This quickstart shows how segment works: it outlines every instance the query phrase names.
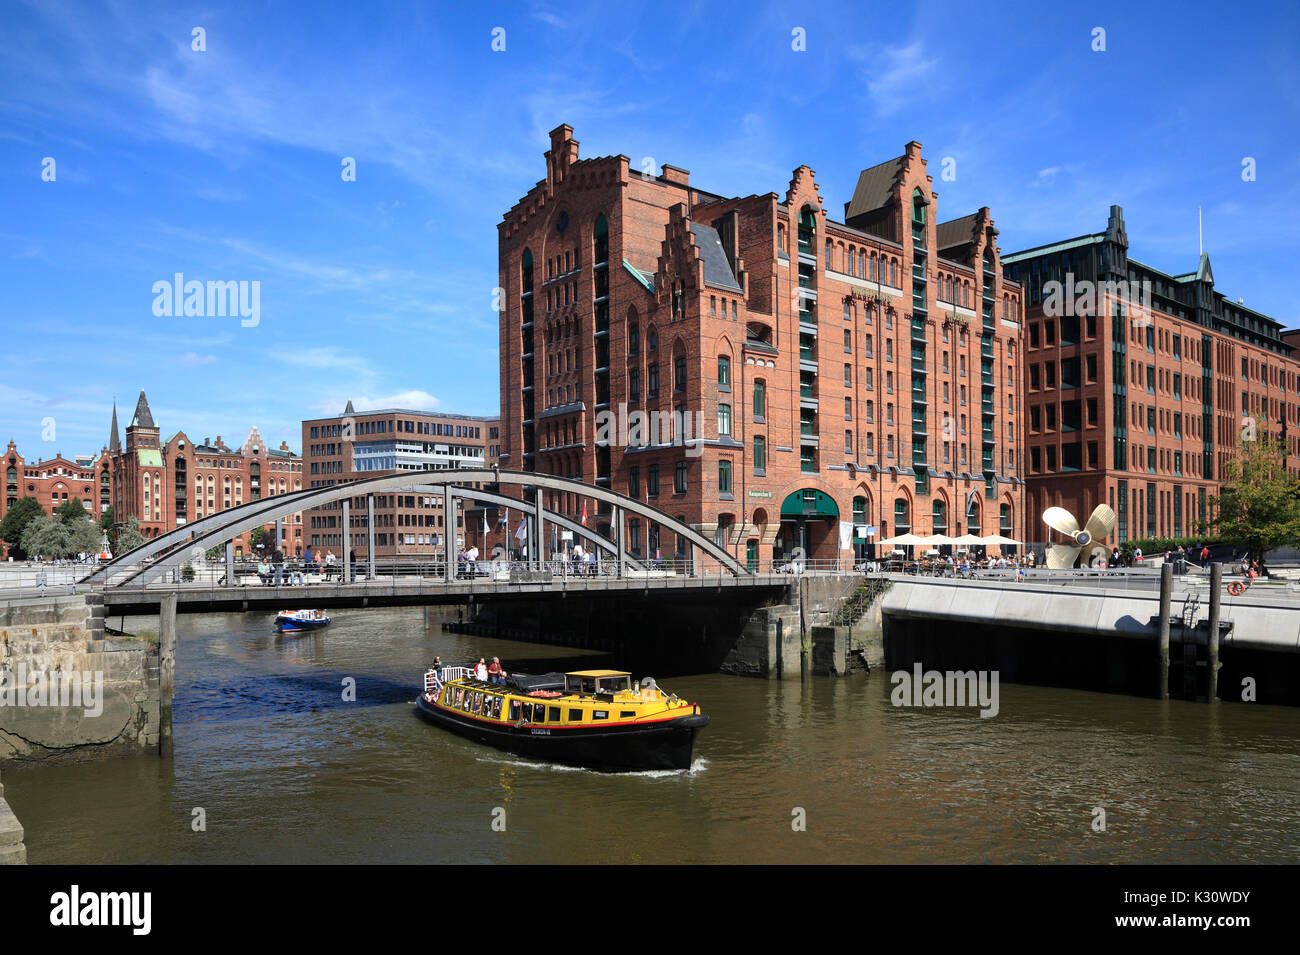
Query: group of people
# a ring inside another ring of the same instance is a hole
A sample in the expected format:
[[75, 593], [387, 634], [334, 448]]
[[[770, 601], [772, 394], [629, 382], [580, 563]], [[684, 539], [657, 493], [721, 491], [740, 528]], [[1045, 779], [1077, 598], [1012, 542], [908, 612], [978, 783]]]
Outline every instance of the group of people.
[[[494, 656], [490, 664], [486, 663], [484, 657], [480, 657], [476, 665], [472, 668], [474, 678], [482, 682], [487, 682], [505, 686], [507, 674], [500, 662], [499, 658]], [[436, 656], [431, 669], [436, 676], [438, 684], [443, 683], [443, 663], [440, 656]]]
[[[322, 563], [318, 563], [310, 548], [306, 549], [300, 566], [291, 566], [286, 570], [286, 558], [282, 550], [276, 548], [269, 557], [264, 553], [258, 556], [257, 573], [263, 584], [277, 586], [287, 581], [292, 584], [302, 584], [306, 582], [306, 573], [323, 573], [327, 581], [336, 572], [337, 557], [331, 549], [323, 556]], [[351, 555], [354, 581], [356, 573], [356, 557], [354, 549]]]

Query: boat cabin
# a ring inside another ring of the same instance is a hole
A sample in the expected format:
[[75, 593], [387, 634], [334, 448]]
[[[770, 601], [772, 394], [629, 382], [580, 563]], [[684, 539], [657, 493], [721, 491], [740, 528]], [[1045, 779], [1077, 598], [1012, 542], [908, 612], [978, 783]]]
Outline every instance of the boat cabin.
[[589, 670], [565, 673], [565, 693], [577, 696], [612, 696], [617, 693], [631, 691], [631, 676], [629, 672], [609, 670]]

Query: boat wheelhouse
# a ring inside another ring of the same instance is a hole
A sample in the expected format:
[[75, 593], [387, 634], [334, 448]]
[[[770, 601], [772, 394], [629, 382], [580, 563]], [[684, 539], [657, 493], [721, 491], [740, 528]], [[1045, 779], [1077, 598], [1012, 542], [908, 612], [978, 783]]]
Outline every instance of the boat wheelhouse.
[[452, 666], [426, 673], [425, 690], [417, 700], [417, 711], [426, 720], [474, 741], [528, 758], [607, 771], [690, 768], [695, 734], [710, 721], [697, 704], [684, 701], [660, 689], [650, 677], [636, 684], [627, 671], [591, 670], [536, 675], [514, 674], [497, 683], [477, 680], [468, 668]]

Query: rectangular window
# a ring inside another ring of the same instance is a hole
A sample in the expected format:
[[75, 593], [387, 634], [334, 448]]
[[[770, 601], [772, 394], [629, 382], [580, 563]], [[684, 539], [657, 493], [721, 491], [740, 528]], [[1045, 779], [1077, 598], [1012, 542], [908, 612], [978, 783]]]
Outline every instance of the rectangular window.
[[732, 486], [731, 473], [732, 465], [730, 460], [723, 459], [718, 462], [718, 488], [720, 494], [729, 495], [732, 493]]
[[754, 469], [756, 474], [761, 476], [765, 474], [766, 458], [766, 441], [764, 436], [756, 436], [753, 440]]
[[675, 493], [685, 493], [687, 490], [687, 463], [680, 461], [675, 464], [674, 485]]
[[731, 406], [728, 404], [719, 404], [718, 409], [718, 436], [728, 436], [731, 434]]

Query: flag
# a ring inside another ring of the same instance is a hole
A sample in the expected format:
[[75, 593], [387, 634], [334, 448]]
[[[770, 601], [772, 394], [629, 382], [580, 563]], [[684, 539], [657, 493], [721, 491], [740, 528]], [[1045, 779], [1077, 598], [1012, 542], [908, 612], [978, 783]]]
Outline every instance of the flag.
[[502, 529], [508, 529], [509, 517], [509, 510], [507, 507], [500, 516], [498, 523], [498, 527]]
[[585, 527], [588, 523], [588, 516], [587, 507], [585, 499], [583, 503], [583, 508], [581, 518], [581, 525]]
[[482, 532], [485, 536], [489, 531], [488, 523], [486, 516], [486, 508], [482, 513]]
[[515, 538], [522, 543], [527, 538], [527, 530], [526, 519], [522, 519], [515, 533]]

